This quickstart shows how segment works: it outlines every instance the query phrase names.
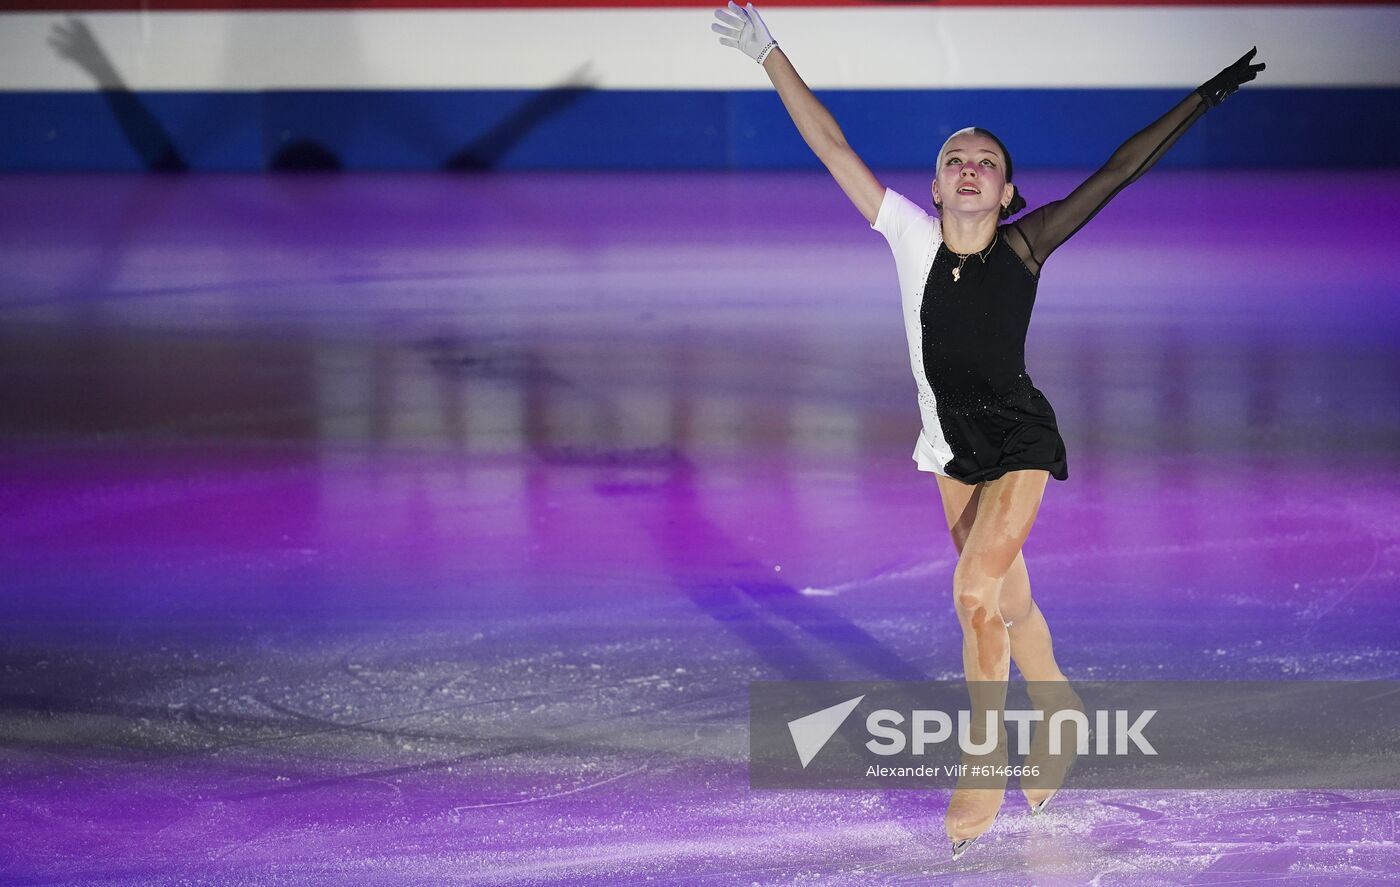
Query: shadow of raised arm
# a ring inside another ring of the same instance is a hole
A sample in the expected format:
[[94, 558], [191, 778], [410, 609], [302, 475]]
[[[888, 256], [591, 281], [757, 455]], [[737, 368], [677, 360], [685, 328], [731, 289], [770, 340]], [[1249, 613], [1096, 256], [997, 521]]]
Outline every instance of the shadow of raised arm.
[[52, 28], [47, 42], [57, 55], [74, 63], [92, 78], [104, 97], [124, 136], [147, 170], [163, 172], [180, 172], [188, 169], [166, 130], [135, 93], [128, 88], [85, 22], [78, 18], [70, 17]]
[[570, 73], [563, 83], [533, 96], [489, 131], [451, 155], [442, 166], [446, 171], [465, 171], [491, 169], [498, 165], [502, 157], [543, 121], [565, 109], [596, 87], [596, 78], [591, 71], [591, 62], [587, 62]]

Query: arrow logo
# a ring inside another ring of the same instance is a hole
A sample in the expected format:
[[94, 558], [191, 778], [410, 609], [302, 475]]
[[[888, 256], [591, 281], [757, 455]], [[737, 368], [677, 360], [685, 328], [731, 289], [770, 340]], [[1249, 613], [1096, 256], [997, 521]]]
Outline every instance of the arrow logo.
[[816, 756], [864, 697], [863, 695], [791, 721], [787, 724], [803, 768]]

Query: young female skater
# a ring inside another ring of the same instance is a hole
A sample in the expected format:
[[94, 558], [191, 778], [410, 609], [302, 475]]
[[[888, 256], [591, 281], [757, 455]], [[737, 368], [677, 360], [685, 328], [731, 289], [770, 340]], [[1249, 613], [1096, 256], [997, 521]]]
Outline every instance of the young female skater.
[[[1265, 68], [1248, 52], [1117, 149], [1105, 165], [1071, 193], [1008, 224], [999, 224], [1026, 206], [1013, 183], [1012, 159], [1001, 141], [985, 130], [970, 127], [953, 134], [939, 150], [932, 195], [936, 219], [898, 193], [883, 187], [846, 142], [836, 122], [801, 79], [751, 3], [743, 8], [731, 1], [712, 26], [722, 44], [737, 48], [763, 66], [801, 135], [870, 224], [887, 238], [895, 258], [922, 421], [914, 456], [920, 470], [935, 472], [946, 519], [959, 556], [953, 579], [954, 603], [963, 638], [963, 663], [976, 711], [1002, 708], [1011, 658], [1032, 688], [1062, 687], [1061, 700], [1032, 698], [1039, 708], [1078, 706], [1054, 658], [1048, 626], [1032, 598], [1022, 548], [1036, 516], [1048, 477], [1067, 478], [1066, 454], [1052, 408], [1025, 371], [1024, 344], [1041, 268], [1049, 256], [1122, 189], [1148, 170], [1194, 122]], [[950, 800], [945, 822], [955, 858], [992, 825], [1005, 795], [1004, 779], [999, 789], [958, 787]], [[1022, 786], [1032, 813], [1043, 809], [1059, 782]], [[1005, 730], [991, 759], [1006, 764]]]

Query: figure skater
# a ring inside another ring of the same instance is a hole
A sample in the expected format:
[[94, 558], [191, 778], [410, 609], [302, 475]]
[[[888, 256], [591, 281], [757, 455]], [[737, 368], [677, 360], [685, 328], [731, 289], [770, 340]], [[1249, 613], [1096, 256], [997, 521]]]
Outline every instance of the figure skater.
[[[744, 8], [731, 1], [712, 26], [723, 45], [737, 48], [763, 66], [802, 137], [871, 226], [886, 237], [895, 258], [922, 424], [913, 457], [919, 469], [935, 473], [949, 530], [959, 555], [953, 578], [954, 605], [963, 636], [962, 657], [974, 713], [1003, 708], [1011, 658], [1015, 660], [1039, 709], [1080, 707], [1055, 659], [1048, 625], [1032, 597], [1022, 548], [1036, 516], [1048, 478], [1067, 479], [1066, 453], [1051, 405], [1025, 372], [1024, 345], [1040, 273], [1048, 257], [1122, 190], [1149, 169], [1193, 123], [1264, 69], [1249, 51], [1117, 149], [1105, 164], [1069, 195], [1006, 223], [1026, 205], [1013, 182], [1012, 156], [996, 136], [980, 127], [958, 130], [940, 148], [931, 192], [936, 218], [897, 192], [883, 187], [848, 144], [833, 117], [806, 86], [751, 3]], [[997, 788], [956, 787], [947, 809], [945, 825], [955, 859], [993, 824], [1005, 796], [1004, 776]], [[1033, 814], [1042, 811], [1060, 782], [1022, 780], [1022, 790]], [[1004, 723], [996, 750], [981, 760], [1007, 763]], [[1044, 736], [1037, 736], [1031, 752], [1044, 748]]]

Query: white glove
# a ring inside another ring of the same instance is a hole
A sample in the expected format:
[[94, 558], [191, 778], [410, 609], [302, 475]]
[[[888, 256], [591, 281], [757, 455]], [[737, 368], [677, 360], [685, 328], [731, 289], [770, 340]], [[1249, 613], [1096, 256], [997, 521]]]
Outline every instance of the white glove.
[[761, 65], [770, 52], [778, 46], [759, 14], [750, 1], [745, 9], [732, 0], [728, 1], [728, 10], [716, 9], [715, 16], [720, 22], [711, 25], [712, 30], [721, 35], [720, 44], [737, 48]]

